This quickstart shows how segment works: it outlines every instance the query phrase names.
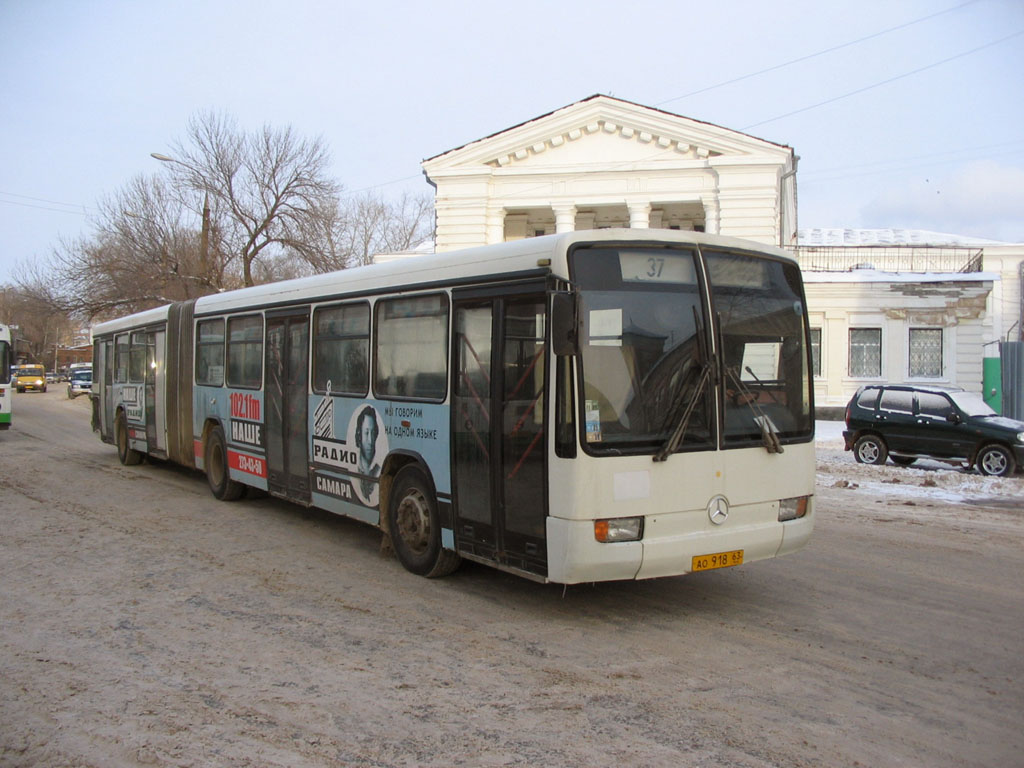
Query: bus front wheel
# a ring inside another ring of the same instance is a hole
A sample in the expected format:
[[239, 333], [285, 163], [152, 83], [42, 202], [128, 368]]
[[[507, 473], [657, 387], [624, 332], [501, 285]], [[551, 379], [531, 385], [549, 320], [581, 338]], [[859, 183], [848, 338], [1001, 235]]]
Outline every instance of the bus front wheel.
[[130, 447], [128, 430], [123, 412], [119, 412], [115, 424], [116, 445], [117, 445], [119, 459], [122, 464], [127, 466], [138, 465], [142, 460], [144, 454]]
[[206, 474], [210, 488], [215, 498], [225, 501], [238, 500], [244, 493], [246, 486], [230, 478], [225, 439], [222, 427], [216, 426], [211, 429], [207, 437], [204, 455], [204, 461]]
[[392, 485], [388, 505], [388, 522], [392, 545], [401, 564], [410, 572], [430, 578], [448, 575], [459, 566], [461, 559], [458, 554], [442, 547], [440, 520], [435, 499], [429, 483], [420, 469], [410, 465], [399, 471]]

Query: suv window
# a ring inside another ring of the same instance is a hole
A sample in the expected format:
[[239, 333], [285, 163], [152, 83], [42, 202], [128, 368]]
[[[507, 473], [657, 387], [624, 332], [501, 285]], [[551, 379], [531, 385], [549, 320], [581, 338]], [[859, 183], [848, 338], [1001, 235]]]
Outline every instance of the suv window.
[[865, 389], [860, 395], [857, 401], [857, 406], [873, 411], [877, 403], [880, 392], [880, 390], [873, 388]]
[[878, 409], [898, 412], [913, 413], [913, 395], [910, 391], [898, 390], [884, 390], [881, 397]]
[[953, 412], [952, 404], [944, 395], [926, 392], [918, 392], [918, 398], [919, 414], [944, 419]]

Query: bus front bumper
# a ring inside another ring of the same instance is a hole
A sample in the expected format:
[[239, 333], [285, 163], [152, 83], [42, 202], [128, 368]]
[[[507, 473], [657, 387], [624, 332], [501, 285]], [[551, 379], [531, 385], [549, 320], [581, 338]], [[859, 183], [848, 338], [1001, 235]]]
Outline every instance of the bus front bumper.
[[643, 539], [632, 542], [601, 543], [594, 538], [594, 522], [548, 517], [548, 577], [550, 581], [567, 584], [615, 580], [646, 579], [687, 574], [694, 570], [694, 559], [716, 554], [742, 552], [742, 562], [746, 563], [792, 553], [805, 545], [813, 529], [813, 497], [811, 497], [806, 515], [800, 519], [778, 522], [778, 501], [734, 507], [725, 523], [717, 526], [710, 523], [705, 509], [645, 516]]

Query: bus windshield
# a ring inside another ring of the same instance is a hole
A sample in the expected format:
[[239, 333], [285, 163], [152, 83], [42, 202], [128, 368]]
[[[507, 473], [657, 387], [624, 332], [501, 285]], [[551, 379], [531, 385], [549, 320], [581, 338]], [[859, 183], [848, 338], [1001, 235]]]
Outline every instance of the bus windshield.
[[[731, 252], [703, 253], [710, 287], [702, 287], [697, 251], [693, 249], [592, 247], [577, 249], [572, 256], [573, 276], [580, 288], [584, 444], [591, 453], [649, 453], [664, 447], [676, 430], [682, 432], [672, 450], [710, 449], [718, 444], [721, 432], [723, 448], [763, 441], [766, 432], [778, 439], [811, 435], [810, 399], [800, 278], [797, 266]], [[706, 309], [705, 291], [709, 289], [720, 354], [711, 356]], [[720, 425], [714, 407], [716, 379], [723, 404]]]
[[582, 412], [585, 429], [584, 441], [589, 451], [618, 453], [648, 451], [665, 443], [688, 405], [694, 406], [681, 446], [707, 446], [711, 438], [709, 387], [700, 385], [700, 356], [697, 351], [702, 342], [704, 321], [695, 250], [683, 249], [645, 248], [618, 249], [593, 247], [573, 252], [573, 273], [580, 288], [582, 370], [584, 385]]
[[740, 253], [704, 249], [703, 253], [709, 277], [713, 311], [720, 340], [723, 396], [723, 441], [726, 447], [764, 440], [766, 434], [781, 438], [806, 438], [812, 434], [812, 424], [807, 337], [804, 320], [805, 315], [799, 270], [796, 265]]
[[11, 380], [10, 349], [9, 343], [4, 339], [0, 339], [0, 384], [9, 384]]

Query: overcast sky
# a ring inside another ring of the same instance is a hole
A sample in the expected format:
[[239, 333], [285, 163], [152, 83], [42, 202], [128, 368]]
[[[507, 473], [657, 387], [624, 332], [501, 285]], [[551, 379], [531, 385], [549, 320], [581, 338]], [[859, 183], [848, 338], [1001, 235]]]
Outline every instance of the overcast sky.
[[1024, 0], [834, 0], [678, 2], [571, 0], [372, 2], [280, 0], [0, 0], [0, 284], [10, 281], [16, 264], [47, 258], [58, 240], [88, 234], [96, 203], [138, 174], [160, 171], [150, 152], [167, 152], [196, 112], [214, 110], [234, 116], [245, 129], [290, 125], [304, 136], [323, 136], [332, 153], [334, 176], [352, 193], [372, 188], [386, 196], [431, 191], [420, 171], [424, 159], [600, 92], [790, 145], [799, 154], [799, 226], [811, 227], [915, 228], [1024, 243]]

